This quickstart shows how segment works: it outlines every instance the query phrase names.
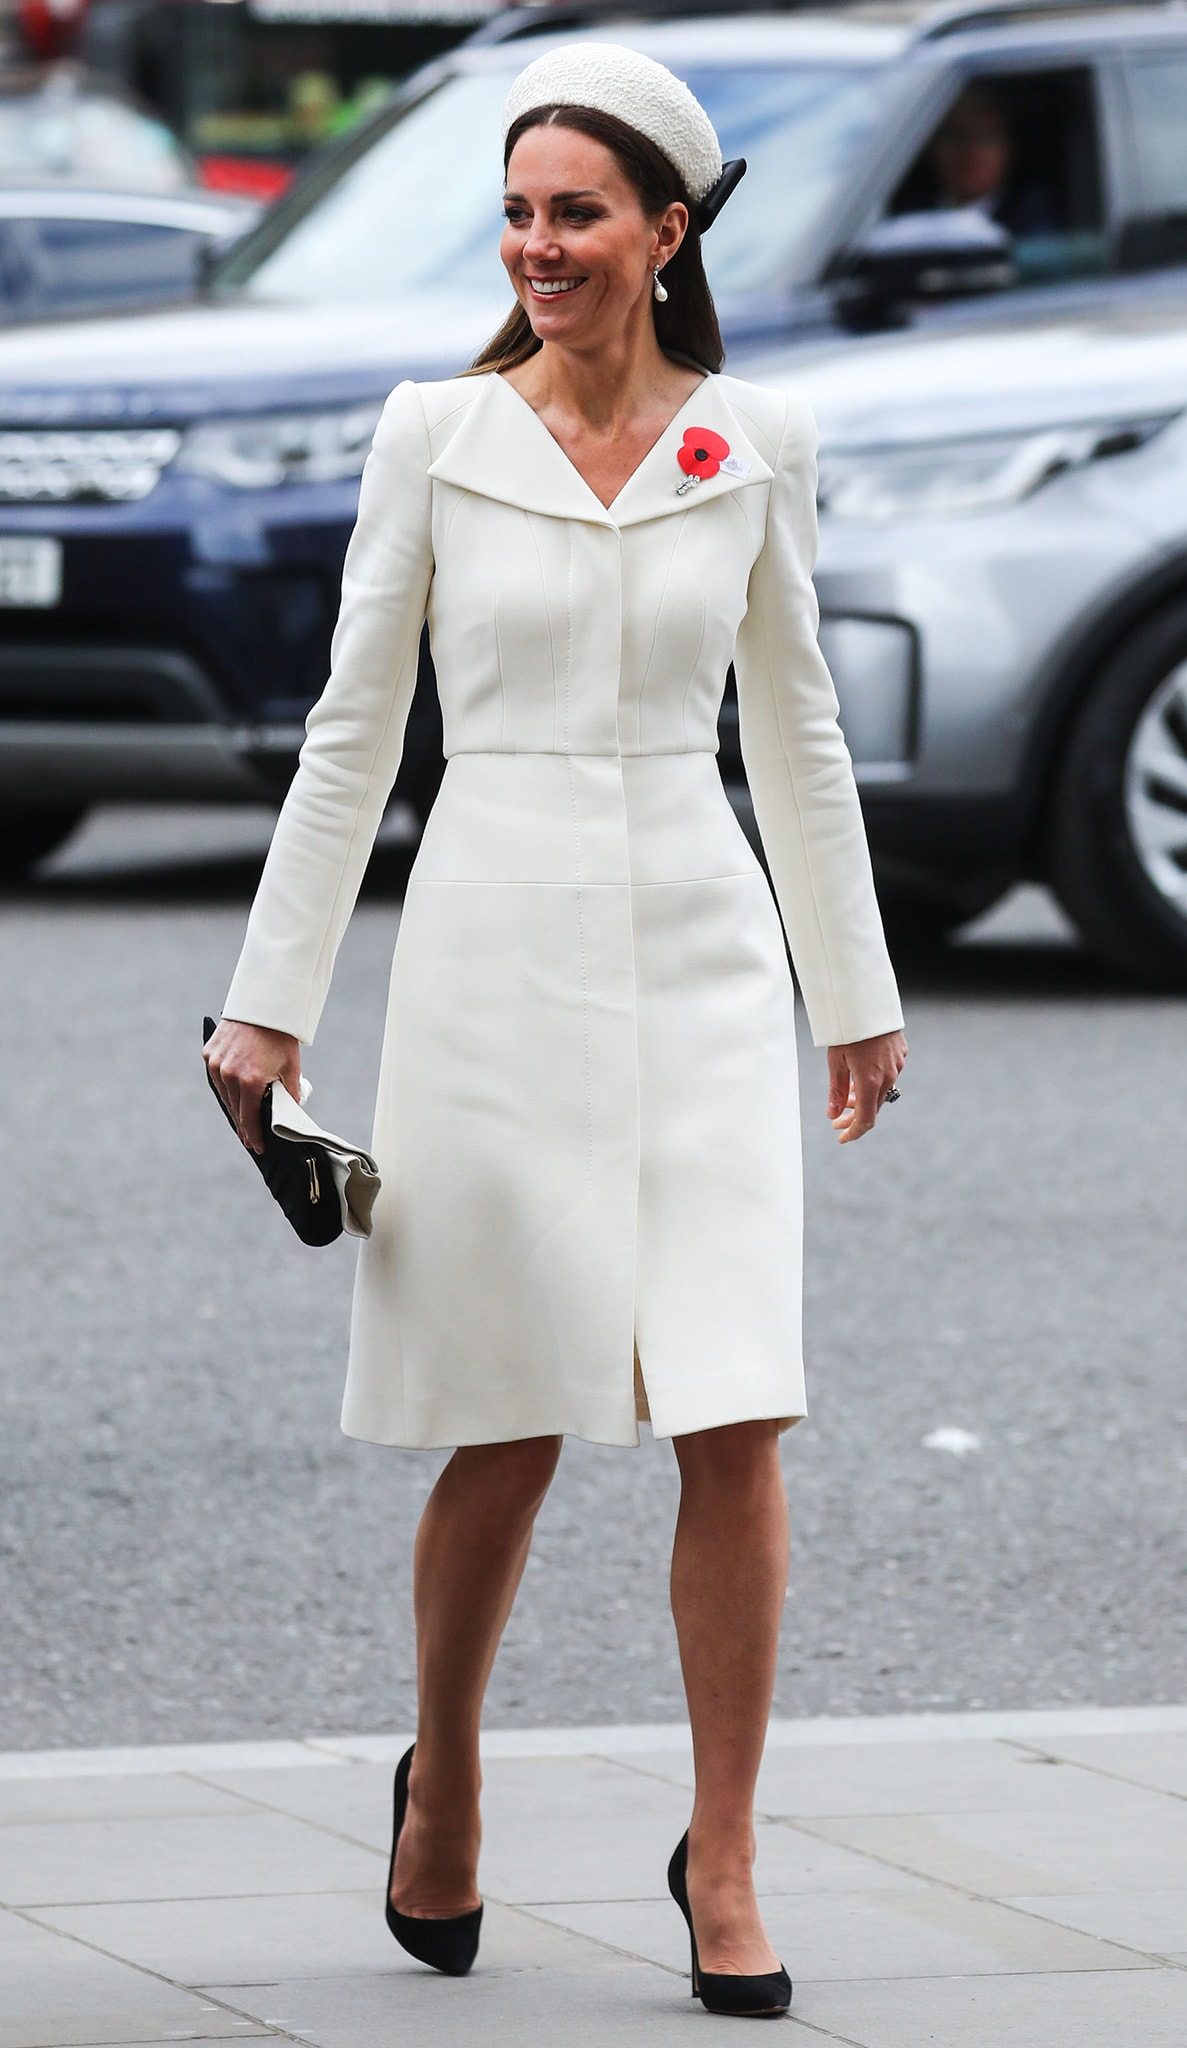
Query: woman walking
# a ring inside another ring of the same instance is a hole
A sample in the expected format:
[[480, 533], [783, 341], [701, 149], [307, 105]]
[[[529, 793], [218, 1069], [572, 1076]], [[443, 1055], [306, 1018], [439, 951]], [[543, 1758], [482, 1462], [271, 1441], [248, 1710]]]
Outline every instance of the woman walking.
[[[418, 1739], [398, 1769], [387, 1921], [407, 1951], [459, 1975], [479, 1946], [479, 1721], [485, 1686], [565, 1435], [636, 1445], [640, 1416], [673, 1442], [682, 1486], [670, 1581], [697, 1766], [692, 1819], [668, 1872], [692, 1938], [693, 1988], [714, 2011], [786, 2011], [792, 1988], [765, 1935], [753, 1888], [753, 1797], [772, 1693], [788, 1551], [778, 1433], [802, 1415], [799, 1133], [792, 994], [780, 912], [816, 1042], [829, 1047], [829, 1112], [844, 1143], [868, 1132], [907, 1055], [849, 760], [814, 628], [814, 428], [799, 401], [727, 378], [699, 240], [734, 181], [703, 108], [662, 65], [613, 45], [573, 44], [535, 61], [514, 83], [506, 108], [505, 262], [515, 310], [467, 376], [392, 393], [364, 473], [329, 677], [278, 824], [208, 1065], [245, 1143], [259, 1148], [261, 1094], [278, 1078], [293, 1094], [396, 770], [427, 618], [443, 712], [447, 770], [409, 881], [393, 967], [374, 1144], [384, 1181], [358, 1276], [342, 1428], [370, 1442], [454, 1448], [422, 1516], [415, 1549]], [[729, 808], [715, 763], [717, 712], [729, 663], [735, 664], [744, 756], [779, 908]]]

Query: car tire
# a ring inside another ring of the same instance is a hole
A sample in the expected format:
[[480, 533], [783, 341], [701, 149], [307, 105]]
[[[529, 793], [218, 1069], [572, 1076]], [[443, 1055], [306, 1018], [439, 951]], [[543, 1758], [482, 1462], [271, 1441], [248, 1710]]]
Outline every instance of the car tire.
[[1129, 639], [1103, 670], [1073, 728], [1057, 777], [1052, 811], [1050, 882], [1090, 949], [1114, 968], [1147, 984], [1171, 989], [1187, 989], [1187, 605], [1187, 601], [1154, 619]]
[[930, 889], [925, 881], [911, 882], [879, 876], [877, 880], [878, 899], [887, 940], [892, 953], [901, 956], [925, 955], [942, 947], [951, 934], [989, 908], [1001, 896], [1004, 886], [999, 880], [955, 894], [938, 883]]
[[938, 898], [923, 893], [883, 887], [879, 889], [879, 904], [887, 942], [893, 953], [910, 955], [930, 952], [943, 945], [951, 932], [966, 920], [964, 913]]
[[84, 809], [63, 808], [31, 811], [6, 811], [0, 823], [0, 881], [19, 880], [63, 844], [77, 828], [85, 814]]

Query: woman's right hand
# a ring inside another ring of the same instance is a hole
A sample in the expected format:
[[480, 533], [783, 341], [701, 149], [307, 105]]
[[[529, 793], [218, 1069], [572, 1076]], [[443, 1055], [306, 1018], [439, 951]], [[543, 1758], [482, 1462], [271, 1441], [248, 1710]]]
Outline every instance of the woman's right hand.
[[274, 1080], [279, 1080], [294, 1100], [300, 1100], [300, 1041], [286, 1033], [224, 1018], [203, 1048], [203, 1057], [220, 1097], [234, 1121], [243, 1144], [258, 1154], [265, 1149], [260, 1107], [264, 1093]]

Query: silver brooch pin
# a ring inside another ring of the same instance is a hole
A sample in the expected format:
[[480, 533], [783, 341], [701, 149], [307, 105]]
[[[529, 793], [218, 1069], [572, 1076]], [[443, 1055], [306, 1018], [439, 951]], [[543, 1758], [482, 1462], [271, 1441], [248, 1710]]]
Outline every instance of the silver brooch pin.
[[730, 455], [729, 443], [712, 429], [693, 427], [685, 431], [681, 447], [677, 451], [677, 461], [684, 474], [683, 481], [676, 486], [677, 495], [684, 495], [702, 481], [717, 475], [723, 463]]

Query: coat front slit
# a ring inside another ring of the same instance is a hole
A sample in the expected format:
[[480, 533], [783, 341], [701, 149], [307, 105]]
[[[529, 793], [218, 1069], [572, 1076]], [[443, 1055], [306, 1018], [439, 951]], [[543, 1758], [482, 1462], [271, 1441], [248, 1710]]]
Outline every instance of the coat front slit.
[[[331, 673], [278, 826], [224, 1014], [311, 1038], [400, 754], [422, 621], [428, 618], [445, 729], [446, 772], [409, 879], [393, 963], [373, 1141], [384, 1182], [358, 1268], [342, 1425], [348, 1434], [381, 1443], [449, 1446], [559, 1433], [615, 1444], [637, 1444], [640, 1412], [661, 1437], [766, 1416], [787, 1425], [805, 1412], [800, 1332], [802, 1207], [793, 995], [785, 928], [818, 1042], [844, 1042], [896, 1027], [900, 1018], [832, 685], [815, 643], [811, 424], [798, 404], [722, 377], [706, 378], [606, 512], [525, 402], [501, 377], [397, 388], [376, 434], [347, 562]], [[715, 758], [717, 714], [728, 664], [735, 661], [746, 763], [779, 907], [725, 796]], [[681, 497], [675, 453], [687, 425], [710, 426], [728, 441], [735, 466]]]

